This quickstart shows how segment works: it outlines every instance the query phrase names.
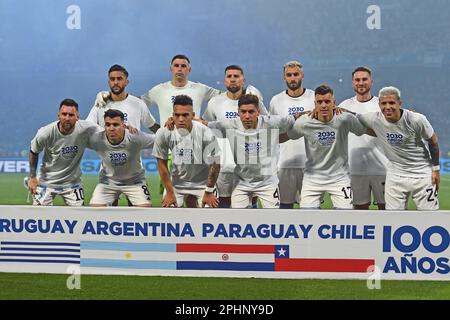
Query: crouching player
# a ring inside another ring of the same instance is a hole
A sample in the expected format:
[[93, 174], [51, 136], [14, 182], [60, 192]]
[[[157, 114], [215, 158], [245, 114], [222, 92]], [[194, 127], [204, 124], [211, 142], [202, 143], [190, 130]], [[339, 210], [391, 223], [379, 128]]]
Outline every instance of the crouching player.
[[[166, 191], [163, 197], [162, 207], [182, 207], [184, 203], [190, 207], [218, 207], [218, 199], [214, 193], [216, 181], [220, 171], [220, 150], [215, 137], [210, 129], [198, 122], [193, 121], [195, 114], [193, 110], [193, 100], [187, 95], [177, 95], [173, 103], [173, 119], [175, 126], [174, 131], [164, 127], [157, 131], [153, 155], [157, 158], [160, 177]], [[169, 174], [167, 162], [170, 150], [172, 154], [171, 170]]]
[[440, 168], [438, 138], [431, 125], [424, 115], [401, 108], [400, 90], [394, 87], [383, 87], [379, 93], [379, 104], [381, 112], [362, 114], [357, 115], [360, 121], [375, 132], [384, 149], [386, 156], [390, 162], [387, 167], [385, 190], [386, 210], [406, 210], [408, 198], [410, 194], [418, 210], [439, 210], [438, 191], [440, 180]]
[[363, 126], [353, 114], [347, 113], [335, 114], [335, 101], [333, 89], [325, 84], [315, 88], [315, 110], [317, 114], [317, 119], [305, 115], [298, 119], [292, 129], [287, 131], [287, 136], [292, 139], [297, 139], [301, 137], [305, 138], [306, 160], [305, 169], [300, 199], [300, 208], [311, 209], [319, 209], [321, 202], [321, 198], [325, 192], [329, 193], [335, 209], [352, 209], [352, 194], [348, 161], [348, 133], [351, 132], [358, 136], [372, 132]]
[[[53, 199], [58, 195], [62, 197], [66, 205], [71, 206], [82, 206], [84, 200], [83, 185], [81, 179], [81, 174], [80, 163], [89, 138], [94, 133], [102, 128], [85, 120], [79, 120], [78, 103], [71, 99], [64, 99], [60, 104], [58, 114], [58, 121], [53, 122], [46, 126], [39, 129], [36, 135], [31, 142], [29, 158], [30, 166], [30, 173], [27, 185], [33, 196], [33, 205], [53, 205]], [[39, 153], [45, 151], [39, 173], [39, 179], [36, 175]]]
[[93, 193], [90, 203], [91, 206], [98, 207], [111, 205], [122, 193], [125, 194], [133, 206], [144, 207], [151, 207], [151, 196], [145, 178], [145, 172], [141, 164], [140, 157], [141, 150], [147, 148], [152, 148], [154, 141], [154, 135], [141, 132], [132, 135], [126, 128], [124, 121], [124, 115], [121, 111], [114, 109], [108, 109], [104, 114], [105, 130], [92, 135], [89, 139], [88, 144], [88, 148], [95, 150], [99, 155], [102, 161], [102, 168], [100, 172], [99, 181]]

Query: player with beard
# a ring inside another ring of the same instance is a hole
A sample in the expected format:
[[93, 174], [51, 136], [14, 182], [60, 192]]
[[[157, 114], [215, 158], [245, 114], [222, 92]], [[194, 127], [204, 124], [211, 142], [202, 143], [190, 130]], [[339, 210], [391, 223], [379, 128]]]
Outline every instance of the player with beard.
[[[359, 137], [350, 132], [348, 140], [349, 163], [353, 196], [353, 205], [355, 209], [359, 209], [368, 210], [373, 196], [374, 202], [380, 210], [385, 210], [385, 205], [384, 188], [385, 184], [387, 159], [382, 151], [378, 141], [375, 137], [371, 137], [367, 135], [359, 136]], [[371, 94], [371, 89], [373, 84], [372, 71], [367, 67], [362, 66], [354, 69], [352, 73], [352, 87], [356, 94], [355, 96], [342, 102], [338, 107], [354, 113], [363, 114], [370, 112], [379, 112], [379, 98]]]
[[[193, 101], [193, 107], [196, 114], [200, 115], [202, 104], [207, 102], [213, 97], [221, 93], [219, 90], [208, 86], [201, 83], [189, 81], [188, 77], [191, 71], [191, 66], [189, 58], [184, 55], [180, 54], [174, 56], [171, 61], [170, 67], [170, 71], [172, 75], [172, 79], [166, 82], [157, 85], [152, 88], [145, 94], [140, 97], [146, 104], [148, 108], [156, 107], [159, 113], [160, 123], [164, 123], [172, 114], [173, 102], [176, 95], [187, 95], [191, 97]], [[111, 97], [108, 92], [102, 91], [97, 94], [95, 105], [100, 108], [104, 107]]]
[[[186, 95], [192, 98], [193, 102], [193, 109], [196, 115], [200, 115], [202, 105], [207, 102], [213, 97], [221, 93], [220, 91], [201, 83], [189, 81], [188, 77], [192, 70], [189, 58], [185, 55], [179, 54], [173, 57], [170, 64], [170, 71], [172, 75], [172, 79], [166, 82], [161, 83], [153, 87], [146, 93], [140, 97], [145, 103], [149, 109], [155, 108], [158, 110], [160, 123], [165, 123], [168, 118], [171, 117], [173, 110], [173, 102], [176, 95]], [[102, 109], [110, 98], [109, 92], [102, 91], [97, 94], [95, 105]], [[160, 193], [162, 194], [164, 190], [162, 184], [160, 186]], [[169, 152], [168, 160], [170, 168], [171, 155]]]
[[86, 120], [96, 123], [103, 127], [104, 125], [104, 113], [109, 109], [119, 110], [124, 113], [124, 118], [125, 124], [139, 130], [141, 129], [141, 124], [153, 132], [158, 131], [159, 125], [155, 121], [144, 102], [140, 99], [127, 93], [126, 88], [129, 83], [128, 77], [129, 75], [128, 71], [122, 66], [116, 64], [116, 65], [111, 66], [108, 72], [108, 84], [110, 88], [109, 98], [106, 104], [103, 108], [93, 107], [92, 108]]
[[438, 191], [440, 180], [440, 168], [438, 138], [431, 125], [424, 115], [401, 108], [402, 104], [400, 90], [394, 87], [384, 87], [379, 92], [379, 105], [381, 112], [373, 112], [357, 115], [358, 119], [367, 127], [373, 129], [382, 145], [385, 154], [388, 160], [385, 190], [386, 210], [406, 210], [409, 196], [410, 194], [416, 205], [418, 210], [439, 210]]
[[[299, 202], [299, 196], [301, 191], [306, 158], [304, 138], [295, 140], [290, 140], [282, 144], [281, 143], [278, 164], [278, 171], [280, 198], [280, 209], [286, 209], [293, 208], [295, 202]], [[283, 78], [287, 85], [287, 89], [274, 96], [270, 102], [269, 114], [285, 116], [314, 110], [314, 91], [304, 88], [302, 82], [304, 75], [302, 64], [297, 61], [289, 61], [283, 67]]]
[[[108, 98], [106, 105], [99, 109], [96, 104], [93, 106], [86, 120], [90, 121], [104, 127], [104, 115], [107, 110], [114, 109], [123, 112], [124, 116], [124, 122], [126, 126], [135, 128], [141, 131], [141, 125], [147, 128], [153, 132], [156, 132], [160, 126], [155, 120], [148, 109], [145, 103], [140, 99], [127, 93], [126, 88], [129, 83], [128, 77], [129, 73], [123, 66], [115, 64], [116, 65], [111, 66], [108, 72], [108, 84], [110, 88], [110, 92], [108, 92]], [[111, 205], [116, 206], [118, 205], [118, 199]], [[132, 204], [128, 201], [129, 205]]]
[[[250, 85], [245, 86], [245, 77], [243, 69], [238, 65], [230, 65], [225, 68], [224, 86], [225, 84], [227, 91], [219, 95], [212, 98], [209, 102], [202, 118], [208, 121], [222, 121], [239, 117], [238, 108], [238, 100], [242, 95], [250, 93], [255, 94], [259, 99], [259, 110], [260, 114], [266, 115], [267, 111], [263, 103], [263, 97], [259, 90]], [[217, 188], [219, 199], [219, 206], [223, 208], [229, 208], [231, 205], [231, 195], [235, 187], [238, 182], [238, 178], [234, 172], [235, 165], [233, 156], [228, 139], [224, 137], [217, 139], [222, 152], [221, 161], [221, 170], [217, 182]], [[256, 206], [256, 197], [253, 201], [253, 206]]]
[[[82, 206], [84, 199], [83, 185], [81, 179], [81, 174], [80, 163], [89, 138], [95, 132], [101, 130], [101, 127], [84, 120], [79, 120], [78, 104], [73, 99], [64, 99], [60, 104], [58, 115], [58, 120], [46, 126], [39, 129], [36, 135], [31, 142], [29, 158], [30, 166], [30, 174], [27, 184], [29, 189], [33, 196], [33, 205], [53, 205], [53, 200], [58, 194], [62, 197], [67, 206]], [[38, 179], [36, 173], [39, 155], [40, 151], [44, 151]]]

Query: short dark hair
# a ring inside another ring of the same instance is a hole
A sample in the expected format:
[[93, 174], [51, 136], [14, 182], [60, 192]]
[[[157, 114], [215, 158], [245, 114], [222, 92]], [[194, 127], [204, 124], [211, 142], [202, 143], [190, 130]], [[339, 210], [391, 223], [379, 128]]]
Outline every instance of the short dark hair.
[[187, 60], [187, 61], [190, 65], [190, 61], [189, 59], [186, 55], [180, 54], [175, 55], [172, 59], [171, 62], [171, 64], [172, 64], [174, 60], [178, 59], [182, 59]]
[[108, 72], [108, 76], [111, 72], [116, 71], [123, 72], [125, 74], [126, 78], [128, 78], [128, 74], [129, 75], [127, 70], [122, 66], [117, 64], [113, 64], [115, 65], [111, 66]]
[[372, 72], [371, 69], [365, 66], [360, 66], [356, 68], [355, 68], [352, 73], [352, 79], [353, 77], [356, 72], [361, 72], [359, 71], [366, 72], [371, 76], [372, 76]]
[[324, 95], [330, 93], [333, 95], [334, 95], [333, 89], [330, 86], [323, 84], [319, 86], [315, 89], [315, 95]]
[[115, 109], [108, 109], [104, 114], [104, 119], [106, 119], [106, 117], [113, 118], [120, 117], [123, 121], [124, 119], [124, 113], [122, 111]]
[[256, 107], [259, 111], [259, 97], [253, 94], [245, 94], [241, 96], [238, 101], [238, 109], [241, 105], [245, 105], [250, 104], [256, 106]]
[[67, 106], [71, 106], [76, 108], [77, 112], [78, 110], [78, 103], [74, 100], [69, 98], [65, 98], [67, 99], [62, 100], [60, 104], [59, 109], [61, 109], [63, 105]]
[[242, 74], [244, 74], [244, 71], [242, 67], [238, 65], [228, 65], [225, 69], [225, 73], [229, 70], [237, 70], [241, 71]]
[[173, 106], [177, 105], [190, 106], [188, 105], [193, 106], [193, 103], [192, 98], [186, 95], [176, 95], [173, 102]]

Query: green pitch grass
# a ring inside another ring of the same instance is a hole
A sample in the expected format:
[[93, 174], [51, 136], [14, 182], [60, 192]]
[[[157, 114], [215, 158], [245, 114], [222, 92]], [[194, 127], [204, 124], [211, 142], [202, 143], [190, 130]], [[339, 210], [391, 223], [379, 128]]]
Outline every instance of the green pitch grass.
[[450, 287], [448, 282], [428, 281], [381, 281], [381, 289], [368, 289], [366, 280], [295, 280], [215, 278], [167, 277], [103, 276], [81, 275], [80, 289], [68, 290], [66, 284], [69, 275], [0, 273], [0, 299], [131, 299], [136, 300], [147, 299], [170, 300], [242, 300], [251, 299], [255, 300], [312, 299], [346, 299], [350, 300], [363, 299], [367, 300], [378, 299], [412, 299], [429, 300], [450, 299]]
[[[27, 191], [23, 186], [23, 179], [26, 175], [16, 174], [2, 174], [0, 182], [0, 204], [5, 205], [11, 205], [15, 204], [19, 205], [32, 204], [27, 202]], [[439, 193], [440, 208], [443, 210], [450, 210], [450, 198], [446, 195], [450, 195], [450, 175], [442, 175]], [[151, 193], [153, 206], [157, 207], [161, 205], [161, 197], [159, 193], [159, 187], [160, 181], [158, 175], [148, 175], [147, 178], [149, 188]], [[84, 175], [83, 177], [85, 198], [85, 203], [89, 203], [92, 194], [98, 181], [98, 175]], [[326, 194], [323, 208], [331, 208], [331, 202], [329, 196]], [[55, 200], [55, 205], [65, 205], [59, 196]], [[122, 195], [119, 205], [122, 206], [127, 206], [127, 202]], [[409, 209], [415, 209], [415, 205], [410, 200]], [[370, 209], [376, 209], [373, 205]]]
[[[68, 290], [66, 284], [68, 275], [0, 273], [0, 299], [81, 299], [85, 300], [96, 299], [142, 299], [181, 300], [185, 299], [198, 300], [225, 299], [229, 300], [242, 299], [266, 300], [287, 299], [369, 299], [417, 299], [421, 300], [436, 299], [450, 299], [450, 286], [448, 282], [428, 281], [381, 281], [381, 290], [368, 290], [365, 280], [311, 280], [212, 278], [179, 277], [105, 276], [81, 275], [81, 290]], [[23, 186], [23, 175], [15, 174], [8, 175], [3, 174], [0, 181], [0, 204], [26, 204], [27, 192]], [[450, 194], [450, 175], [442, 175], [439, 195], [441, 209], [450, 210], [450, 198], [446, 195]], [[159, 193], [159, 177], [155, 175], [147, 176], [154, 206], [160, 206], [161, 200]], [[87, 175], [83, 177], [85, 189], [85, 201], [87, 204], [98, 180], [96, 175]], [[324, 208], [330, 208], [331, 204], [327, 196]], [[56, 198], [55, 205], [63, 205], [62, 199]], [[126, 200], [122, 198], [118, 205], [126, 205]], [[414, 205], [410, 204], [409, 208], [414, 209]]]

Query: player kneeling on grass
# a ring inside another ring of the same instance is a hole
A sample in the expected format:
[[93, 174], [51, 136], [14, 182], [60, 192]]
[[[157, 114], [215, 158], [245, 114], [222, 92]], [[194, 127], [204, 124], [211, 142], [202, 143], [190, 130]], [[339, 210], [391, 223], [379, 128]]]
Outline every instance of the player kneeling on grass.
[[[164, 127], [157, 131], [153, 155], [157, 158], [160, 177], [165, 189], [162, 202], [162, 207], [182, 207], [185, 202], [188, 207], [218, 207], [218, 199], [214, 193], [215, 185], [220, 169], [220, 150], [215, 137], [210, 129], [198, 122], [192, 122], [195, 116], [192, 99], [185, 95], [179, 95], [174, 98], [172, 118], [176, 127], [172, 130]], [[169, 173], [167, 162], [170, 150], [172, 154], [171, 168]], [[193, 197], [197, 201], [192, 201]]]
[[418, 210], [439, 210], [438, 191], [440, 180], [440, 168], [438, 138], [431, 125], [424, 115], [401, 108], [400, 90], [394, 87], [384, 87], [379, 92], [379, 105], [381, 112], [362, 114], [357, 115], [360, 121], [369, 128], [373, 129], [381, 143], [386, 156], [390, 162], [387, 167], [385, 190], [386, 210], [406, 210], [409, 194], [415, 203]]
[[99, 155], [102, 161], [102, 168], [100, 172], [99, 181], [93, 193], [90, 203], [91, 206], [98, 207], [111, 205], [122, 193], [125, 194], [133, 206], [144, 207], [151, 207], [151, 196], [145, 178], [145, 172], [141, 164], [140, 155], [142, 149], [151, 148], [154, 142], [154, 135], [141, 132], [131, 134], [126, 128], [124, 121], [124, 115], [120, 110], [110, 109], [104, 113], [105, 130], [92, 135], [89, 139], [88, 148], [95, 150]]
[[[81, 179], [81, 175], [80, 162], [89, 138], [94, 133], [102, 128], [85, 120], [79, 120], [78, 105], [73, 99], [65, 99], [60, 104], [58, 115], [58, 120], [44, 127], [40, 128], [31, 143], [29, 158], [30, 166], [30, 174], [27, 185], [33, 196], [33, 205], [53, 205], [53, 199], [58, 195], [62, 197], [66, 205], [73, 206], [82, 206], [84, 200], [83, 187]], [[44, 153], [38, 179], [36, 175], [39, 153], [44, 150]]]

